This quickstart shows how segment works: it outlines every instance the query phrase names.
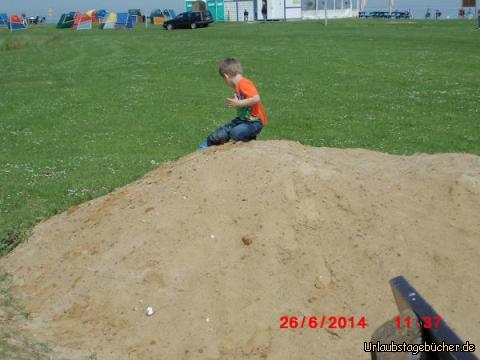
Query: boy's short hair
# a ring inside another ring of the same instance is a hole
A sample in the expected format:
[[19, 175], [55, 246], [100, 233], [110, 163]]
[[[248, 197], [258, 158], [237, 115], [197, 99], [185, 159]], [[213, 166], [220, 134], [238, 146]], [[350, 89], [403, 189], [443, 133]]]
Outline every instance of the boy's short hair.
[[242, 74], [242, 67], [238, 59], [234, 58], [224, 58], [226, 59], [222, 60], [219, 66], [219, 72], [220, 76], [228, 75], [229, 76], [234, 76], [238, 74]]

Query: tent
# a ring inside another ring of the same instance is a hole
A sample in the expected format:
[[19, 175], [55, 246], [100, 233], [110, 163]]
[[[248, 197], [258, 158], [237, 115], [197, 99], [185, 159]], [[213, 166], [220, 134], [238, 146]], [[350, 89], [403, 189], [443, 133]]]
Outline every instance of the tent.
[[110, 29], [131, 29], [133, 26], [133, 21], [132, 16], [131, 16], [127, 13], [115, 13], [111, 12], [113, 13], [109, 13], [104, 17], [104, 21], [102, 25], [101, 24], [101, 29], [107, 30]]
[[74, 15], [69, 14], [71, 13], [65, 14], [67, 13], [63, 14], [62, 15], [59, 21], [56, 26], [57, 29], [72, 28], [74, 23]]
[[100, 9], [102, 10], [98, 10], [92, 9], [84, 13], [92, 18], [92, 23], [96, 24], [103, 23], [103, 20], [107, 13], [106, 10]]
[[156, 17], [162, 17], [163, 15], [163, 11], [160, 9], [155, 9], [151, 11], [150, 16], [151, 18]]
[[130, 9], [129, 11], [128, 9], [128, 14], [132, 19], [132, 23], [135, 24], [139, 24], [143, 23], [143, 16], [141, 11], [139, 10], [141, 9]]
[[92, 9], [84, 13], [92, 18], [92, 23], [99, 24], [97, 23], [102, 23], [102, 21], [106, 14], [107, 13], [106, 10], [98, 10]]
[[92, 25], [94, 23], [98, 23], [99, 21], [96, 15], [96, 10], [94, 9], [90, 9], [92, 10], [88, 10], [85, 14], [90, 17], [91, 17], [92, 21]]
[[96, 11], [96, 16], [98, 17], [100, 21], [105, 18], [106, 14], [107, 16], [107, 11], [103, 9], [99, 10]]
[[117, 13], [117, 20], [115, 24], [115, 29], [131, 29], [133, 26], [133, 20], [131, 16], [127, 13]]
[[128, 12], [129, 16], [130, 15], [142, 16], [141, 11], [140, 9], [129, 9]]
[[132, 19], [133, 24], [139, 23], [143, 23], [143, 16], [140, 9], [129, 9], [128, 12]]
[[115, 25], [117, 21], [117, 13], [112, 12], [110, 13], [109, 13], [103, 18], [104, 20], [100, 28], [106, 30], [111, 29], [115, 29]]
[[156, 17], [152, 18], [153, 24], [154, 25], [163, 25], [165, 22], [166, 21], [164, 17], [162, 16], [160, 17]]
[[155, 18], [159, 18], [156, 20], [160, 20], [158, 19], [163, 18], [163, 11], [159, 9], [153, 9], [150, 13], [150, 22], [153, 24], [155, 24]]
[[166, 9], [163, 12], [164, 17], [167, 19], [172, 19], [175, 17], [173, 17], [171, 13], [170, 15], [170, 10]]
[[85, 14], [80, 13], [76, 13], [75, 17], [74, 18], [73, 30], [91, 30], [92, 28], [92, 17], [89, 16]]
[[8, 24], [8, 15], [5, 13], [0, 13], [0, 27], [6, 27]]
[[159, 25], [163, 24], [166, 19], [165, 18], [161, 9], [155, 9], [151, 11], [150, 15], [150, 19], [151, 23], [155, 25]]
[[9, 17], [9, 28], [12, 32], [15, 30], [19, 30], [26, 29], [26, 23], [23, 18], [17, 15], [13, 15]]

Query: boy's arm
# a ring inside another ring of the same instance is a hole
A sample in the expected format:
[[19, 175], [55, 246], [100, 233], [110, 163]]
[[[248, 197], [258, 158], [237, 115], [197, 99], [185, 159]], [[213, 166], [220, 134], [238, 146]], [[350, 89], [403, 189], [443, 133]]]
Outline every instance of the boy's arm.
[[230, 107], [248, 107], [252, 106], [257, 103], [260, 102], [260, 97], [258, 94], [249, 98], [241, 100], [234, 98], [227, 98], [226, 100], [226, 104]]

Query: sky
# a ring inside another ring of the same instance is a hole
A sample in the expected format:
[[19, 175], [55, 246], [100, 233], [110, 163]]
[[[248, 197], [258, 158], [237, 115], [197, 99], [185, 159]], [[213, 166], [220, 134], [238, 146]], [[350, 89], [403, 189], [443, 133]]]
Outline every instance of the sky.
[[[149, 14], [152, 9], [159, 8], [172, 8], [178, 12], [184, 10], [184, 0], [0, 0], [0, 12], [6, 12], [10, 14], [25, 12], [28, 15], [37, 15], [46, 16], [50, 7], [53, 9], [53, 17], [57, 18], [64, 12], [78, 10], [84, 12], [91, 9], [99, 9], [103, 8], [112, 11], [125, 11], [131, 8], [140, 8], [143, 13]], [[455, 17], [459, 7], [461, 4], [461, 0], [395, 0], [396, 7], [400, 10], [408, 9], [412, 9], [415, 17], [419, 18], [423, 16], [427, 8], [434, 9], [440, 9], [445, 16]], [[388, 0], [368, 0], [367, 11], [388, 9]]]

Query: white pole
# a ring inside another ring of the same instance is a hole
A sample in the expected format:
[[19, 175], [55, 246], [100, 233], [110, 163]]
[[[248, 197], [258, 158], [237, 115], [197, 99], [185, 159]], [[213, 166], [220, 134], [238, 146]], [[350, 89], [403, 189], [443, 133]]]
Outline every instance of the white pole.
[[395, 5], [395, 1], [393, 0], [389, 0], [389, 13], [393, 13], [392, 12], [394, 9]]
[[361, 0], [359, 10], [361, 11], [365, 11], [365, 9], [367, 5], [367, 0]]
[[480, 31], [480, 16], [478, 2], [480, 0], [477, 0], [475, 3], [475, 10], [474, 19], [478, 20], [477, 21], [477, 29], [479, 29]]
[[324, 8], [325, 22], [325, 26], [329, 25], [328, 24], [327, 11], [327, 0], [324, 0]]

